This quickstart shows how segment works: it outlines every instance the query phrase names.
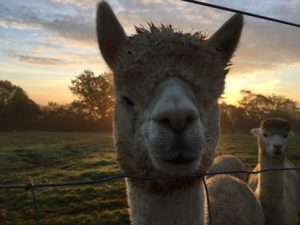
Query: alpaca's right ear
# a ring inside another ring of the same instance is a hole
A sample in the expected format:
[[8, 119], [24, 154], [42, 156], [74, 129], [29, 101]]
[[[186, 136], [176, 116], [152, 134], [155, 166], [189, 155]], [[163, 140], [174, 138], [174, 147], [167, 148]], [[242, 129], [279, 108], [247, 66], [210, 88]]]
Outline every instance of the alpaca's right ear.
[[117, 54], [120, 46], [125, 39], [126, 35], [122, 27], [111, 8], [107, 2], [103, 1], [98, 4], [97, 15], [96, 24], [97, 22], [97, 31], [98, 43], [103, 57], [108, 65], [113, 68], [114, 61]]
[[208, 41], [211, 43], [215, 44], [218, 48], [220, 50], [225, 53], [225, 54], [228, 58], [228, 60], [231, 58], [238, 45], [238, 44], [241, 34], [243, 26], [243, 15], [239, 14], [236, 14], [229, 19], [229, 20], [224, 23], [222, 27], [218, 30], [210, 37]]
[[251, 131], [250, 131], [253, 135], [257, 137], [258, 136], [262, 133], [261, 128], [253, 128], [255, 129], [251, 129]]

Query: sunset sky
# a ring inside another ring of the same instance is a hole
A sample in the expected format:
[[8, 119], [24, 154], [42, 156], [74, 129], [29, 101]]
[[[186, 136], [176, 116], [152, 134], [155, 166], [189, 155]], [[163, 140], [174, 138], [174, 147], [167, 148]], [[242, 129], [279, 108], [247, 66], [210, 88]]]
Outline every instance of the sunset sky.
[[[87, 68], [98, 74], [109, 71], [99, 53], [96, 39], [95, 22], [96, 0], [10, 0], [0, 2], [0, 79], [8, 80], [23, 88], [33, 100], [40, 104], [46, 104], [50, 101], [61, 103], [71, 102], [74, 98], [68, 88], [71, 79]], [[240, 46], [233, 61], [234, 65], [227, 79], [224, 100], [230, 103], [236, 103], [241, 89], [248, 89], [252, 91], [267, 94], [273, 93], [287, 96], [300, 102], [300, 29], [298, 28], [261, 20], [255, 18], [245, 17], [245, 25]], [[111, 5], [124, 28], [127, 34], [134, 34], [134, 25], [146, 25], [150, 20], [156, 24], [172, 24], [176, 29], [188, 32], [203, 31], [210, 35], [230, 17], [231, 13], [196, 5], [178, 0], [107, 0]], [[223, 0], [212, 0], [207, 2], [252, 12], [300, 24], [300, 0], [241, 0], [237, 1]]]

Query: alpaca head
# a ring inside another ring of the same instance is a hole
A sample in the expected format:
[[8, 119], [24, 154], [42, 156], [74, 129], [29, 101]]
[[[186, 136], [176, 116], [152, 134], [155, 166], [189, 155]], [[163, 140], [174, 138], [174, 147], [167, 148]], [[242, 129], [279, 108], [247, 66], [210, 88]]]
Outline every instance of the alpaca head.
[[269, 159], [284, 159], [287, 150], [288, 142], [288, 138], [295, 134], [291, 130], [291, 125], [286, 120], [274, 118], [275, 119], [267, 119], [262, 121], [260, 127], [251, 130], [251, 133], [258, 138], [258, 143], [261, 149], [261, 153]]
[[231, 58], [238, 44], [243, 24], [243, 16], [235, 15], [228, 21], [209, 39], [199, 32], [193, 34], [177, 32], [170, 26], [157, 27], [150, 22], [148, 29], [141, 27], [136, 29], [137, 34], [128, 37], [107, 3], [101, 2], [98, 7], [97, 16], [97, 34], [102, 55], [114, 74], [115, 94], [114, 127], [115, 142], [118, 150], [118, 159], [122, 169], [127, 173], [146, 176], [155, 175], [182, 174], [197, 172], [201, 169], [206, 170], [211, 164], [218, 138], [219, 122], [218, 99], [224, 90], [224, 80], [227, 73]]

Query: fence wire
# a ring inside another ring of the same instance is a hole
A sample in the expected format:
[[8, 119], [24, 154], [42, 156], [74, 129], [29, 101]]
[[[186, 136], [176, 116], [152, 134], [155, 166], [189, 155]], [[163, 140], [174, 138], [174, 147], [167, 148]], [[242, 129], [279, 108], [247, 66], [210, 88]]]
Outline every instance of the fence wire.
[[0, 185], [0, 190], [18, 190], [23, 189], [31, 192], [32, 200], [33, 207], [35, 212], [35, 224], [40, 225], [40, 220], [39, 209], [36, 197], [36, 189], [49, 188], [62, 187], [77, 186], [92, 185], [99, 184], [103, 184], [114, 181], [121, 180], [126, 178], [142, 182], [148, 182], [162, 180], [170, 180], [188, 178], [198, 178], [202, 180], [204, 185], [206, 198], [207, 202], [207, 207], [208, 213], [209, 225], [212, 225], [211, 208], [209, 198], [208, 188], [205, 179], [207, 177], [218, 175], [231, 174], [242, 174], [240, 173], [249, 174], [256, 174], [263, 173], [271, 171], [281, 171], [300, 170], [300, 167], [296, 167], [292, 168], [270, 168], [256, 171], [240, 170], [219, 172], [200, 174], [195, 174], [180, 176], [152, 176], [148, 177], [127, 175], [125, 174], [120, 174], [99, 179], [93, 180], [86, 180], [69, 182], [45, 183], [35, 184], [31, 181], [26, 184]]
[[294, 23], [287, 21], [277, 19], [261, 15], [244, 11], [231, 8], [218, 5], [204, 2], [193, 0], [182, 0], [182, 1], [191, 3], [200, 5], [209, 7], [218, 9], [232, 12], [242, 14], [248, 16], [255, 17], [261, 19], [270, 21], [278, 23], [283, 24], [300, 28], [300, 24]]

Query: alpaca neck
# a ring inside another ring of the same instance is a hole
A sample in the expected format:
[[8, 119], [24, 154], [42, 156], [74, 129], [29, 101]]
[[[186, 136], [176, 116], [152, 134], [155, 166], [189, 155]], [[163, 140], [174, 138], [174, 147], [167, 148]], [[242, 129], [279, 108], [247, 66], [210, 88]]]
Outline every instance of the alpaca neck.
[[[259, 174], [258, 177], [258, 189], [257, 189], [259, 193], [257, 193], [261, 201], [268, 203], [273, 204], [273, 200], [274, 201], [278, 203], [281, 199], [285, 199], [285, 172], [283, 171], [267, 171], [269, 172], [264, 172]], [[264, 155], [263, 155], [261, 150], [260, 149], [259, 158], [259, 170], [262, 170], [272, 168], [284, 168], [285, 162], [285, 160], [281, 160], [275, 161], [271, 159], [269, 159]]]
[[200, 225], [204, 225], [205, 212], [204, 208], [205, 194], [203, 190], [202, 183], [201, 181], [197, 182], [193, 186], [183, 190], [175, 191], [169, 194], [159, 195], [146, 192], [142, 187], [136, 185], [130, 181], [127, 181], [127, 192], [129, 199], [130, 216], [133, 225]]

